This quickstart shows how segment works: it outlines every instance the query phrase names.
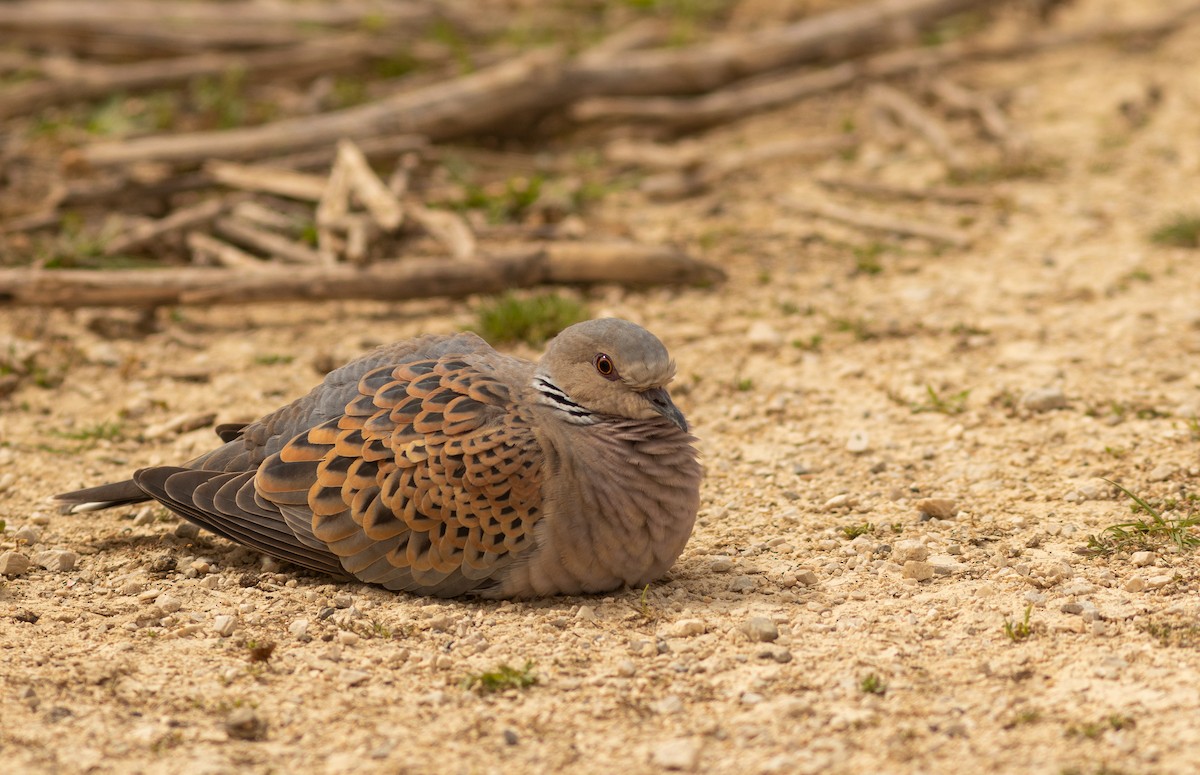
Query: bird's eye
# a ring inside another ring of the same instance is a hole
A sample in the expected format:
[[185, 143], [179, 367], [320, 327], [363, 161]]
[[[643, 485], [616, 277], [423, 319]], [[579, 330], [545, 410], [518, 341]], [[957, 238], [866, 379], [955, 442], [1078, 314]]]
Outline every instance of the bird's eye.
[[611, 379], [615, 378], [616, 374], [616, 370], [611, 358], [606, 354], [601, 353], [596, 356], [593, 361], [597, 372], [606, 378]]

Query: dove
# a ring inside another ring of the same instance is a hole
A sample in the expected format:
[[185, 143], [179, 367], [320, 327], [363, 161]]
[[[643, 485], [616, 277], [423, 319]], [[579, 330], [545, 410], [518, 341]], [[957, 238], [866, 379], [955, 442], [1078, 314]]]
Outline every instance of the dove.
[[525, 598], [607, 592], [625, 586], [641, 587], [661, 577], [680, 555], [691, 534], [699, 506], [702, 469], [688, 424], [666, 390], [676, 368], [660, 339], [625, 319], [605, 318], [573, 324], [552, 340], [537, 363], [499, 353], [475, 334], [429, 335], [382, 347], [328, 374], [309, 394], [249, 424], [217, 426], [222, 445], [181, 465], [142, 468], [131, 479], [54, 496], [70, 514], [154, 499], [187, 521], [232, 541], [306, 569], [410, 593], [443, 597]]

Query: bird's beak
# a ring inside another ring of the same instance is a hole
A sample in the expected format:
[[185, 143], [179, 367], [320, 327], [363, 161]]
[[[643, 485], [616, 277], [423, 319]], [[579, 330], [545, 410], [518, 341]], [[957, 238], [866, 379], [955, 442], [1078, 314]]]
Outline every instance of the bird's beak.
[[665, 387], [658, 387], [640, 392], [647, 399], [658, 413], [685, 432], [689, 429], [683, 414], [672, 401]]

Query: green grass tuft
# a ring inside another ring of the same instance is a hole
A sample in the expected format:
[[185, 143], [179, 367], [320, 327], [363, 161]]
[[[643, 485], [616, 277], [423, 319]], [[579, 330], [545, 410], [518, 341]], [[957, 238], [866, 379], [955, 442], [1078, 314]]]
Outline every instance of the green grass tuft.
[[859, 685], [860, 690], [865, 694], [882, 695], [886, 693], [886, 686], [878, 675], [874, 673], [870, 673], [861, 679]]
[[492, 343], [522, 341], [535, 346], [543, 343], [567, 327], [587, 319], [588, 313], [583, 304], [573, 299], [553, 293], [547, 293], [526, 297], [510, 293], [483, 305], [478, 311], [478, 319], [475, 330]]
[[1179, 213], [1170, 217], [1157, 227], [1150, 235], [1151, 241], [1161, 245], [1189, 248], [1200, 248], [1200, 215], [1184, 213]]
[[1029, 638], [1033, 633], [1032, 626], [1030, 622], [1033, 605], [1027, 605], [1024, 614], [1022, 621], [1015, 622], [1006, 618], [1003, 629], [1006, 636], [1015, 643]]
[[[1200, 538], [1192, 528], [1200, 524], [1200, 515], [1196, 514], [1190, 502], [1188, 514], [1166, 517], [1157, 506], [1142, 498], [1118, 483], [1110, 480], [1105, 480], [1122, 491], [1132, 500], [1131, 511], [1135, 514], [1146, 514], [1150, 519], [1142, 518], [1109, 526], [1096, 535], [1089, 536], [1087, 549], [1090, 554], [1105, 555], [1135, 549], [1147, 549], [1168, 542], [1172, 543], [1181, 550], [1187, 551], [1200, 546]], [[1180, 503], [1172, 501], [1158, 504], [1169, 512]]]
[[926, 385], [927, 397], [927, 402], [919, 404], [915, 403], [911, 406], [913, 413], [932, 412], [937, 412], [949, 415], [960, 414], [966, 410], [966, 403], [971, 390], [964, 390], [945, 397], [939, 395], [930, 385]]
[[492, 693], [504, 691], [510, 689], [523, 689], [538, 684], [538, 678], [533, 673], [534, 662], [529, 659], [521, 669], [515, 668], [503, 663], [493, 670], [469, 674], [463, 679], [462, 686], [466, 689], [474, 689], [484, 693]]

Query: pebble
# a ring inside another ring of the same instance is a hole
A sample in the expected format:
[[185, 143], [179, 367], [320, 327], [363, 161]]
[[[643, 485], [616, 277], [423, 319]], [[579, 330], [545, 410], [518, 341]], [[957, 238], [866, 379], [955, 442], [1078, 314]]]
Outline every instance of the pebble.
[[352, 646], [358, 643], [360, 639], [356, 633], [343, 630], [338, 633], [338, 639], [341, 644], [348, 646]]
[[757, 580], [755, 577], [746, 575], [738, 575], [730, 583], [729, 587], [730, 591], [744, 593], [754, 590], [757, 586]]
[[843, 493], [829, 498], [823, 505], [823, 509], [827, 511], [843, 508], [847, 508], [852, 507], [855, 503], [853, 496], [847, 493]]
[[753, 642], [774, 642], [779, 636], [778, 629], [774, 621], [767, 617], [755, 616], [743, 622], [740, 628]]
[[228, 615], [218, 615], [213, 619], [212, 626], [213, 630], [223, 637], [228, 637], [233, 633], [236, 627], [236, 621], [235, 617]]
[[232, 711], [227, 718], [225, 724], [225, 729], [228, 736], [233, 739], [253, 741], [262, 739], [266, 736], [267, 724], [250, 708], [239, 708]]
[[338, 674], [337, 681], [340, 685], [347, 687], [357, 686], [367, 681], [370, 677], [369, 673], [362, 671], [350, 669], [345, 669]]
[[897, 541], [893, 548], [892, 558], [894, 562], [901, 563], [912, 561], [923, 561], [927, 559], [929, 555], [928, 547], [919, 540], [907, 539]]
[[140, 582], [134, 580], [130, 580], [122, 584], [118, 591], [120, 594], [128, 596], [135, 596], [140, 594], [144, 590], [144, 585]]
[[1133, 553], [1130, 558], [1131, 563], [1135, 566], [1142, 567], [1152, 565], [1155, 561], [1155, 556], [1153, 552], [1147, 551], [1139, 551]]
[[1021, 397], [1021, 405], [1032, 412], [1044, 412], [1067, 407], [1068, 403], [1066, 396], [1060, 388], [1052, 387], [1029, 390]]
[[732, 569], [733, 565], [729, 557], [720, 556], [713, 559], [710, 565], [710, 570], [713, 572], [720, 573], [727, 572]]
[[40, 539], [40, 532], [34, 527], [30, 525], [25, 525], [13, 533], [13, 538], [18, 544], [23, 543], [32, 545], [38, 543]]
[[956, 500], [945, 498], [925, 498], [917, 501], [914, 505], [919, 514], [928, 519], [949, 519], [954, 517], [959, 510]]
[[815, 572], [811, 570], [806, 569], [798, 572], [797, 571], [796, 578], [799, 583], [808, 586], [813, 586], [817, 584], [819, 580]]
[[760, 650], [757, 655], [759, 659], [770, 659], [782, 664], [792, 661], [792, 653], [786, 648], [776, 646], [772, 646]]
[[178, 611], [182, 608], [182, 603], [179, 599], [174, 597], [167, 593], [161, 593], [155, 600], [155, 605], [166, 613], [173, 613]]
[[154, 513], [152, 508], [148, 507], [144, 507], [137, 512], [132, 523], [136, 526], [143, 526], [150, 525], [154, 520]]
[[1174, 476], [1177, 471], [1177, 467], [1173, 464], [1169, 463], [1163, 463], [1154, 468], [1148, 475], [1148, 480], [1154, 482], [1164, 481]]
[[902, 577], [909, 579], [913, 579], [917, 581], [924, 581], [933, 577], [934, 573], [934, 568], [930, 563], [921, 561], [909, 560], [904, 563], [902, 571]]
[[650, 703], [650, 709], [655, 713], [659, 715], [673, 715], [684, 711], [684, 705], [681, 699], [676, 695], [668, 695], [660, 700]]
[[752, 349], [762, 350], [777, 347], [783, 343], [783, 336], [776, 330], [768, 324], [762, 321], [757, 321], [748, 328], [745, 339]]
[[663, 741], [654, 746], [651, 751], [651, 760], [653, 764], [668, 770], [693, 770], [698, 762], [700, 750], [700, 745], [698, 741], [686, 738], [677, 738]]
[[592, 606], [582, 605], [576, 613], [574, 619], [584, 622], [592, 622], [596, 621], [597, 617], [596, 611]]
[[288, 630], [290, 634], [297, 638], [302, 638], [307, 635], [307, 631], [309, 626], [309, 620], [304, 618], [300, 618], [295, 620], [289, 625]]
[[1141, 592], [1146, 588], [1147, 584], [1146, 580], [1140, 576], [1134, 576], [1129, 578], [1123, 586], [1124, 591], [1134, 593]]
[[30, 566], [30, 562], [29, 558], [19, 552], [11, 551], [6, 551], [0, 555], [0, 575], [11, 577], [19, 576], [25, 573]]
[[1152, 588], [1160, 588], [1170, 583], [1174, 580], [1174, 576], [1169, 574], [1160, 574], [1149, 578], [1146, 582], [1147, 587]]
[[869, 451], [871, 447], [869, 434], [864, 430], [856, 430], [851, 432], [845, 447], [847, 451], [856, 454], [861, 454]]
[[618, 676], [629, 678], [634, 676], [636, 673], [636, 664], [631, 660], [625, 659], [617, 663], [616, 672]]
[[668, 635], [672, 637], [688, 637], [703, 634], [706, 628], [704, 622], [698, 619], [684, 619], [673, 624], [668, 631]]
[[189, 522], [180, 522], [176, 527], [174, 531], [174, 535], [179, 538], [190, 539], [194, 539], [199, 536], [200, 528]]

